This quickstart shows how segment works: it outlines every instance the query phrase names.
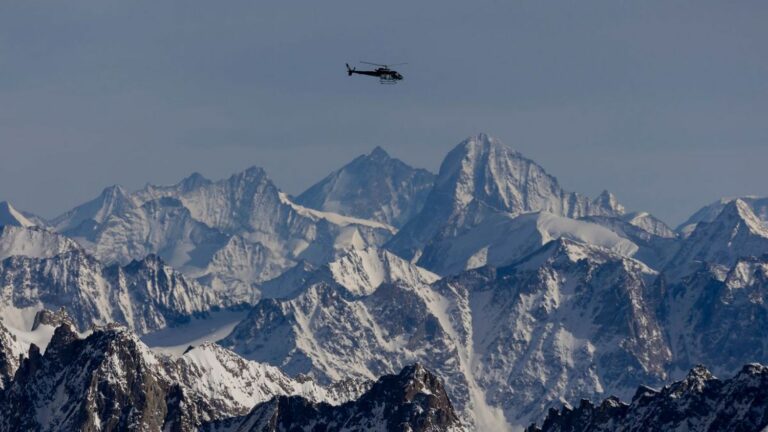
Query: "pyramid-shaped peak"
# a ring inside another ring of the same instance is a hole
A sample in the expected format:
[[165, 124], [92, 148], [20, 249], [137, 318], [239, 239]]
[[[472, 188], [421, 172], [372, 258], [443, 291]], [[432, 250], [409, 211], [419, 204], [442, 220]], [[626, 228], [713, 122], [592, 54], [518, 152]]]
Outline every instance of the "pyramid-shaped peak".
[[752, 232], [762, 234], [768, 234], [768, 230], [764, 226], [761, 220], [755, 214], [750, 206], [742, 200], [737, 198], [727, 203], [715, 220], [724, 223], [730, 223], [736, 221], [743, 221]]
[[496, 151], [501, 150], [511, 152], [515, 151], [511, 147], [506, 145], [499, 139], [484, 133], [479, 133], [479, 134], [471, 136], [460, 143], [457, 147], [472, 151], [481, 151], [486, 152], [492, 150]]
[[118, 185], [112, 185], [103, 189], [99, 196], [106, 198], [119, 197], [128, 197], [128, 193], [122, 186]]
[[7, 201], [2, 201], [0, 204], [0, 225], [8, 225], [26, 227], [34, 226], [35, 224], [24, 216], [21, 212], [17, 210]]
[[258, 166], [251, 166], [244, 170], [242, 174], [246, 175], [247, 176], [265, 176], [266, 174], [265, 170], [262, 168]]
[[256, 166], [252, 166], [241, 172], [233, 174], [229, 179], [230, 182], [250, 184], [260, 184], [266, 182], [272, 183], [271, 182], [268, 177], [266, 172], [263, 168]]
[[371, 152], [368, 156], [369, 158], [374, 159], [389, 159], [390, 155], [381, 147], [380, 146], [376, 146]]
[[188, 191], [203, 186], [207, 185], [211, 183], [211, 181], [198, 172], [194, 172], [188, 176], [181, 181], [180, 185], [184, 191]]

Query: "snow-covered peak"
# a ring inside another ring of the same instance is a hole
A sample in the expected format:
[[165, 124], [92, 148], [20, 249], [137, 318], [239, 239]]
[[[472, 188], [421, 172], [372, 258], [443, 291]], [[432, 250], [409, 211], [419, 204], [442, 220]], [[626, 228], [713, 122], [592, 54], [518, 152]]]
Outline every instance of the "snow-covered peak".
[[724, 206], [720, 214], [716, 220], [725, 221], [736, 221], [743, 222], [748, 230], [753, 234], [768, 238], [768, 229], [752, 210], [752, 208], [744, 201], [740, 199], [735, 199]]
[[34, 227], [25, 227], [9, 225], [0, 226], [0, 260], [13, 256], [25, 256], [35, 258], [46, 258], [70, 251], [81, 249], [75, 242], [66, 237], [47, 230], [42, 228]]
[[178, 184], [179, 188], [182, 192], [187, 192], [208, 185], [212, 182], [206, 178], [201, 174], [197, 172], [192, 173], [192, 174], [185, 178]]
[[370, 248], [351, 251], [329, 265], [333, 278], [341, 285], [355, 295], [367, 295], [373, 292], [383, 283], [401, 283], [408, 286], [421, 285], [428, 285], [439, 279], [437, 275], [419, 267], [387, 251]]
[[673, 278], [679, 278], [689, 273], [701, 263], [725, 265], [730, 267], [743, 257], [761, 257], [768, 252], [768, 229], [764, 224], [755, 214], [747, 203], [739, 198], [725, 204], [715, 219], [710, 222], [699, 222], [692, 231], [681, 243], [677, 252], [666, 266], [667, 273]]
[[378, 146], [369, 154], [360, 156], [338, 170], [333, 172], [297, 197], [296, 202], [307, 207], [365, 219], [370, 219], [396, 226], [401, 226], [421, 209], [433, 183], [434, 175], [425, 170], [414, 168], [391, 156]]
[[400, 255], [410, 259], [415, 256], [429, 243], [458, 235], [499, 213], [515, 215], [532, 212], [544, 211], [571, 218], [595, 215], [617, 216], [625, 211], [612, 195], [605, 193], [594, 201], [581, 195], [564, 191], [555, 177], [549, 174], [540, 166], [498, 140], [485, 134], [480, 134], [465, 140], [448, 153], [441, 165], [435, 184], [421, 212], [405, 225], [387, 246]]
[[677, 234], [662, 221], [649, 213], [645, 212], [634, 212], [632, 213], [626, 214], [621, 218], [629, 224], [641, 229], [646, 232], [655, 236], [665, 238], [675, 238]]
[[543, 168], [495, 138], [482, 133], [465, 140], [448, 153], [440, 168], [436, 189], [452, 197], [454, 207], [464, 207], [475, 201], [499, 210], [514, 213], [543, 210], [572, 217], [594, 214], [621, 214], [624, 210], [613, 195], [605, 191], [597, 200], [591, 202], [579, 196], [565, 193], [560, 186], [556, 178], [547, 173]]
[[763, 222], [768, 222], [768, 197], [742, 196], [744, 197], [735, 197], [723, 198], [713, 203], [702, 208], [695, 213], [687, 220], [676, 229], [681, 235], [686, 236], [690, 235], [698, 224], [704, 222], [713, 222], [717, 217], [728, 204], [736, 200], [741, 201], [749, 206], [755, 215]]
[[0, 202], [0, 225], [8, 225], [26, 227], [30, 227], [35, 225], [35, 223], [26, 218], [22, 213], [17, 210], [7, 201]]
[[368, 158], [373, 159], [386, 160], [390, 159], [390, 155], [381, 147], [377, 146], [368, 154]]
[[120, 185], [114, 185], [104, 189], [98, 197], [67, 212], [51, 221], [52, 226], [59, 232], [65, 233], [77, 229], [84, 222], [89, 221], [97, 224], [104, 223], [111, 214], [121, 214], [136, 206], [130, 195]]
[[620, 204], [616, 196], [612, 193], [607, 190], [605, 190], [592, 202], [596, 205], [601, 208], [610, 210], [614, 213], [618, 215], [624, 214], [626, 210], [622, 204]]

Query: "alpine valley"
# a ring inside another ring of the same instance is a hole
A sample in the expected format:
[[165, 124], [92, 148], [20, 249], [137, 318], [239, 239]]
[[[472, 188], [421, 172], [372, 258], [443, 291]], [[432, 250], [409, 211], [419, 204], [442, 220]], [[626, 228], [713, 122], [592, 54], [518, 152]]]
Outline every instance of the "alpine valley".
[[566, 189], [538, 164], [494, 138], [481, 133], [463, 141], [447, 154], [437, 173], [411, 167], [379, 148], [360, 156], [295, 197], [281, 191], [261, 168], [253, 167], [216, 181], [195, 173], [173, 185], [149, 185], [135, 192], [111, 185], [93, 199], [48, 220], [0, 202], [0, 432], [13, 431], [523, 431], [756, 431], [768, 427], [768, 321], [768, 198], [735, 197], [708, 204], [675, 229], [643, 210], [628, 211], [610, 191], [593, 198]]

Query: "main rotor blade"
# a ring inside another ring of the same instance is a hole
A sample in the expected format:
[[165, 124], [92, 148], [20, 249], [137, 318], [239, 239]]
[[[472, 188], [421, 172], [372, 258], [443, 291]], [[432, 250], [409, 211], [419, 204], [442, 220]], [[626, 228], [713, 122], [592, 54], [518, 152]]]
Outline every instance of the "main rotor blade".
[[406, 62], [404, 63], [400, 63], [388, 65], [389, 66], [394, 66], [407, 65], [408, 63]]

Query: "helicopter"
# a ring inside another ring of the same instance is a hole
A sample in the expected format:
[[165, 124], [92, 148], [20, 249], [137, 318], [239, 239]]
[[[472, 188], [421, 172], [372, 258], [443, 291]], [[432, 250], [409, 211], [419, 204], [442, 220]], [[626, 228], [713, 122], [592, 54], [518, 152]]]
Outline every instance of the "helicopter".
[[[378, 77], [381, 84], [394, 84], [403, 79], [403, 75], [396, 71], [391, 69], [388, 65], [361, 61], [360, 63], [376, 66], [379, 66], [374, 70], [361, 70], [359, 71], [355, 68], [351, 68], [348, 63], [346, 65], [348, 76], [352, 76], [353, 74], [357, 74]], [[406, 64], [408, 63], [399, 63], [390, 66], [397, 66]]]

